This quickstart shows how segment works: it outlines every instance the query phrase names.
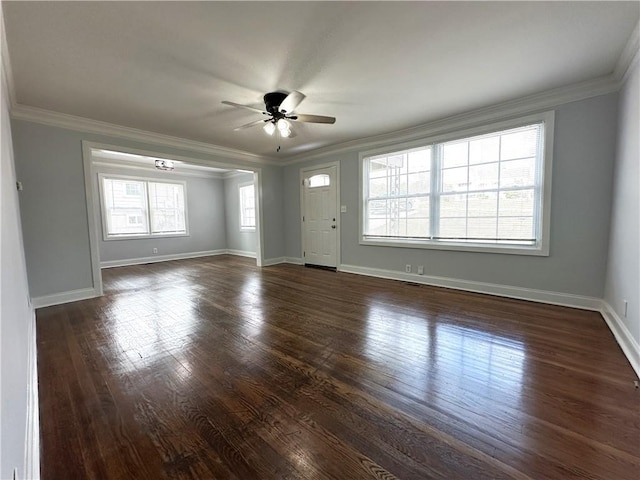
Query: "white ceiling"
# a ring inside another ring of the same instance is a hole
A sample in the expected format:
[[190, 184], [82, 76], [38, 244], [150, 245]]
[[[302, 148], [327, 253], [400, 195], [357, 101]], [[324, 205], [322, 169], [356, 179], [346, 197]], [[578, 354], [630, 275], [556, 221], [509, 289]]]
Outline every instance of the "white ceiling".
[[[640, 16], [640, 2], [134, 2], [3, 2], [16, 103], [282, 159], [305, 151], [403, 129], [489, 105], [611, 74]], [[296, 111], [337, 117], [336, 125], [295, 124], [296, 138], [281, 140], [282, 150], [276, 154], [276, 142], [258, 127], [236, 132], [232, 128], [259, 119], [261, 115], [221, 104], [224, 99], [263, 108], [262, 94], [276, 90], [299, 90], [308, 96]]]

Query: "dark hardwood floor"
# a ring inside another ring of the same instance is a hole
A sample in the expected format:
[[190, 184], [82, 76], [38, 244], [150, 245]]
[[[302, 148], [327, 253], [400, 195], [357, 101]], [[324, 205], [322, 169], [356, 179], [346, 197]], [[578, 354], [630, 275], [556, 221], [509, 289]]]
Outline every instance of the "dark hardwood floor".
[[288, 265], [256, 268], [253, 261], [229, 255], [103, 270], [105, 297], [37, 310], [42, 479], [327, 479], [569, 479], [638, 480], [640, 469], [640, 392], [632, 385], [636, 376], [598, 313]]

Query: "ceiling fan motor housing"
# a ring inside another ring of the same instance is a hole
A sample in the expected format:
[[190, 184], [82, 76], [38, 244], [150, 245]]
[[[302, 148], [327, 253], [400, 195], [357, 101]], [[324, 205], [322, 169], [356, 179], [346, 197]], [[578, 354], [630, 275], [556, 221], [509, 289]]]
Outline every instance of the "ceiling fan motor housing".
[[272, 92], [264, 95], [263, 99], [264, 99], [266, 110], [277, 119], [278, 118], [285, 115], [278, 111], [281, 104], [287, 96], [288, 94], [280, 92]]

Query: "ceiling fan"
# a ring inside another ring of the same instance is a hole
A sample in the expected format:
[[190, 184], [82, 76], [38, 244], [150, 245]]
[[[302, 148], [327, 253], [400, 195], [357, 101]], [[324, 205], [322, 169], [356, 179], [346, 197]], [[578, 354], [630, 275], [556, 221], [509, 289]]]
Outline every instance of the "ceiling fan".
[[290, 137], [294, 136], [289, 121], [332, 124], [336, 121], [335, 117], [316, 115], [293, 113], [297, 106], [305, 99], [305, 95], [298, 91], [294, 91], [287, 93], [276, 91], [264, 95], [265, 110], [228, 101], [222, 101], [223, 104], [245, 109], [262, 114], [268, 117], [245, 124], [234, 129], [235, 131], [263, 124], [263, 128], [267, 134], [272, 135], [277, 130], [282, 137]]

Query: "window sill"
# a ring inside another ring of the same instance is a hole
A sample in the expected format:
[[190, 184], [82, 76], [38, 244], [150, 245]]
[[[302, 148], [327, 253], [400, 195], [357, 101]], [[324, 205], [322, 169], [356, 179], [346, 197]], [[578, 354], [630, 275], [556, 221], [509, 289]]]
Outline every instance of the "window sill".
[[240, 231], [243, 232], [255, 232], [256, 230], [256, 228], [254, 227], [240, 227]]
[[371, 238], [361, 238], [359, 244], [362, 245], [401, 248], [428, 249], [469, 252], [503, 254], [533, 256], [549, 256], [548, 247], [538, 246], [504, 245], [487, 244], [464, 242], [457, 242], [416, 241], [395, 239], [391, 240], [386, 240]]
[[115, 236], [103, 237], [104, 242], [105, 241], [128, 240], [147, 239], [168, 238], [189, 237], [189, 232], [180, 234], [179, 233], [171, 234], [159, 234], [147, 235], [149, 234], [141, 235], [129, 235]]

